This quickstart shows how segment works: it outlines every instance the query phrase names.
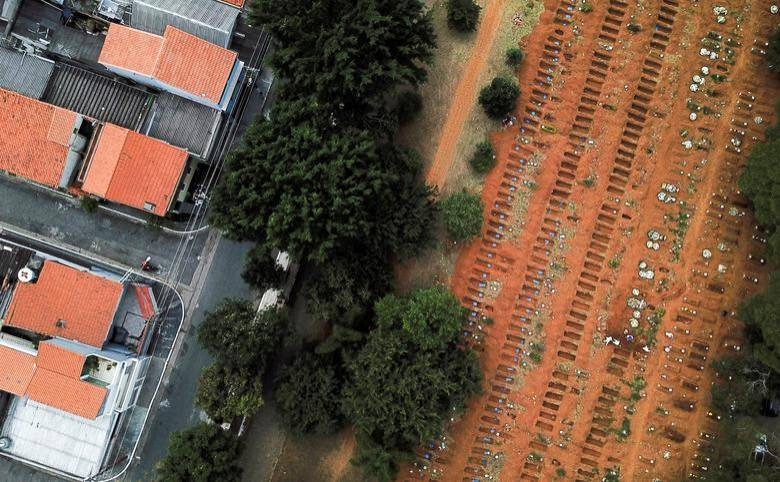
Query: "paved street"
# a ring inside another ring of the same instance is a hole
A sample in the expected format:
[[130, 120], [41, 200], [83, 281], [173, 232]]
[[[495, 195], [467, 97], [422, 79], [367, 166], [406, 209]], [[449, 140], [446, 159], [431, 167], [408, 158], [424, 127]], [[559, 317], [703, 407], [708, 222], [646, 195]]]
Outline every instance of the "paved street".
[[[167, 268], [172, 265], [182, 237], [138, 224], [103, 212], [87, 213], [74, 201], [50, 192], [0, 175], [0, 222], [58, 242], [63, 243], [131, 267], [138, 267], [141, 261], [148, 256], [161, 267], [159, 275], [165, 277]], [[198, 263], [197, 256], [192, 256], [184, 262], [181, 282], [189, 285]], [[195, 235], [193, 253], [201, 253], [205, 242], [206, 233]]]
[[211, 269], [207, 274], [203, 290], [194, 308], [190, 327], [182, 334], [183, 340], [173, 371], [167, 384], [162, 390], [159, 407], [147, 433], [147, 439], [125, 479], [131, 481], [145, 482], [153, 479], [155, 465], [166, 453], [170, 433], [189, 427], [200, 420], [200, 411], [194, 408], [194, 398], [198, 378], [202, 369], [211, 363], [211, 358], [197, 342], [196, 333], [206, 311], [214, 306], [222, 299], [229, 296], [249, 298], [252, 294], [249, 286], [244, 283], [240, 276], [244, 257], [250, 246], [246, 244], [239, 244], [221, 239], [216, 249]]

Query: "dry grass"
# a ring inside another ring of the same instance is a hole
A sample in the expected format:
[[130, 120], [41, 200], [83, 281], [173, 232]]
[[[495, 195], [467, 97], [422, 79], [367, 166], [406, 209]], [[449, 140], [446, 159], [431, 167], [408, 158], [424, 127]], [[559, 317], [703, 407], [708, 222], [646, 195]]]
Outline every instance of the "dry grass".
[[[446, 21], [446, 9], [444, 1], [428, 1], [438, 41], [438, 46], [433, 63], [429, 68], [428, 82], [420, 89], [424, 102], [424, 108], [419, 118], [401, 129], [397, 137], [397, 142], [416, 149], [421, 155], [427, 168], [432, 163], [456, 87], [473, 46], [476, 34], [460, 35], [449, 30]], [[519, 45], [522, 38], [528, 35], [536, 24], [543, 9], [543, 2], [536, 0], [508, 0], [501, 21], [501, 27], [486, 63], [486, 68], [480, 78], [480, 85], [486, 85], [496, 75], [516, 76], [504, 63], [505, 53], [508, 48]], [[458, 142], [455, 159], [442, 191], [444, 195], [462, 190], [477, 193], [481, 191], [484, 179], [469, 168], [468, 161], [473, 154], [475, 144], [486, 138], [489, 132], [500, 127], [498, 123], [487, 118], [478, 104], [474, 104]], [[437, 247], [402, 267], [398, 277], [398, 287], [401, 292], [439, 282], [448, 282], [453, 273], [459, 250], [456, 246], [452, 246], [440, 235]], [[522, 11], [524, 22], [518, 27], [513, 22], [513, 18]]]
[[413, 122], [402, 127], [396, 137], [396, 142], [416, 149], [421, 155], [427, 169], [433, 161], [451, 101], [459, 80], [474, 44], [476, 34], [463, 35], [452, 32], [447, 27], [445, 2], [441, 0], [427, 0], [426, 4], [430, 10], [438, 44], [432, 63], [428, 68], [428, 80], [420, 89], [424, 106], [421, 115]]
[[[543, 9], [542, 1], [514, 0], [508, 0], [501, 21], [501, 29], [492, 47], [484, 70], [481, 75], [479, 85], [486, 85], [496, 76], [503, 75], [516, 78], [516, 74], [504, 62], [506, 50], [519, 45], [522, 38], [528, 35], [536, 24]], [[500, 124], [489, 119], [484, 113], [479, 105], [475, 103], [471, 110], [468, 121], [462, 132], [457, 146], [455, 158], [442, 191], [443, 195], [465, 189], [471, 192], [481, 192], [482, 178], [474, 174], [468, 165], [468, 161], [473, 154], [475, 145], [487, 137], [490, 132], [500, 128]], [[513, 18], [522, 12], [523, 22], [519, 27], [514, 25]]]

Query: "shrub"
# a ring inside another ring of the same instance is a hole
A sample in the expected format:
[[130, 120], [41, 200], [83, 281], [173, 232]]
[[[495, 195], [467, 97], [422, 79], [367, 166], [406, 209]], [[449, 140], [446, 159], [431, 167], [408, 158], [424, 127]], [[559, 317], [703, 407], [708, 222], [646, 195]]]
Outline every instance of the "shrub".
[[441, 218], [448, 235], [453, 241], [464, 241], [480, 235], [483, 218], [483, 204], [481, 200], [478, 196], [470, 194], [464, 191], [454, 194], [440, 202]]
[[476, 30], [479, 21], [480, 7], [472, 0], [448, 0], [447, 5], [447, 18], [449, 27], [460, 32], [472, 32]]
[[422, 110], [423, 106], [422, 96], [416, 90], [406, 90], [398, 94], [395, 110], [396, 115], [400, 124], [404, 124], [410, 122], [416, 118]]
[[88, 213], [94, 213], [98, 208], [99, 203], [97, 199], [93, 197], [89, 196], [85, 196], [80, 198], [80, 204], [83, 210]]
[[642, 29], [641, 25], [633, 23], [629, 23], [627, 26], [627, 30], [632, 33], [637, 33], [641, 31]]
[[495, 77], [489, 86], [484, 87], [481, 91], [479, 97], [479, 101], [485, 112], [490, 118], [499, 119], [506, 115], [514, 109], [520, 93], [519, 87], [514, 81], [501, 77]]
[[590, 2], [586, 1], [583, 1], [582, 5], [580, 6], [579, 10], [584, 13], [589, 13], [593, 11], [593, 6]]
[[486, 174], [494, 166], [496, 161], [494, 152], [492, 146], [489, 141], [482, 141], [476, 145], [475, 153], [469, 162], [474, 171], [480, 174]]
[[524, 58], [524, 53], [520, 48], [514, 47], [507, 50], [505, 56], [505, 62], [510, 68], [514, 69], [518, 69]]

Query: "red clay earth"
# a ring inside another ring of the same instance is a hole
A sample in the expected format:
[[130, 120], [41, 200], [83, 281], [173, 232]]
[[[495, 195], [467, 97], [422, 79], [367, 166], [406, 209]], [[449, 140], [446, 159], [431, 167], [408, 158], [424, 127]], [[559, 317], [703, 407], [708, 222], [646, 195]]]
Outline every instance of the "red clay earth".
[[[462, 250], [452, 282], [454, 291], [472, 311], [468, 337], [481, 352], [485, 376], [484, 391], [447, 433], [443, 449], [439, 441], [425, 448], [418, 467], [402, 474], [402, 479], [473, 480], [599, 480], [610, 470], [620, 469], [620, 480], [677, 480], [706, 472], [706, 451], [717, 431], [717, 418], [708, 409], [713, 359], [740, 346], [732, 310], [765, 279], [765, 269], [756, 261], [762, 250], [761, 238], [735, 185], [751, 146], [773, 119], [772, 105], [780, 86], [766, 75], [761, 54], [764, 42], [780, 19], [769, 14], [769, 2], [667, 0], [593, 2], [594, 12], [580, 13], [572, 0], [547, 0], [540, 22], [528, 41], [526, 61], [520, 75], [522, 96], [517, 115], [522, 128], [493, 135], [499, 163], [484, 184], [485, 222], [482, 238]], [[725, 6], [724, 23], [717, 23], [714, 6]], [[642, 27], [632, 34], [627, 24]]]

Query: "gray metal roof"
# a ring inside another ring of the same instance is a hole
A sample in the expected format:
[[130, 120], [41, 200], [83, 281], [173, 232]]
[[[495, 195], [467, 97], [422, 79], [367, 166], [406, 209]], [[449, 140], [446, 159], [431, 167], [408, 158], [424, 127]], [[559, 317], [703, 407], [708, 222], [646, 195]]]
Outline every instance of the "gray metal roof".
[[147, 121], [141, 132], [155, 138], [163, 140], [175, 146], [186, 149], [193, 155], [205, 158], [211, 145], [215, 133], [219, 126], [220, 112], [214, 109], [168, 93], [162, 92], [157, 99], [151, 113], [147, 117]]
[[159, 35], [164, 33], [166, 26], [170, 25], [203, 39], [226, 48], [228, 47], [239, 15], [239, 10], [228, 5], [212, 0], [134, 0], [131, 16], [130, 25], [135, 28]]
[[57, 63], [54, 74], [43, 98], [46, 102], [75, 111], [91, 118], [112, 123], [132, 130], [139, 129], [154, 99], [154, 95], [134, 87], [119, 82], [107, 77], [65, 63]]
[[55, 62], [35, 56], [17, 51], [4, 48], [0, 48], [0, 88], [16, 92], [39, 100], [43, 95], [52, 73]]

